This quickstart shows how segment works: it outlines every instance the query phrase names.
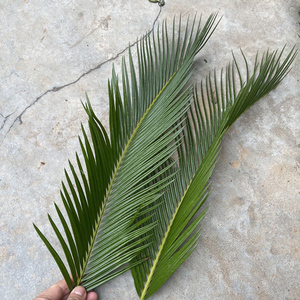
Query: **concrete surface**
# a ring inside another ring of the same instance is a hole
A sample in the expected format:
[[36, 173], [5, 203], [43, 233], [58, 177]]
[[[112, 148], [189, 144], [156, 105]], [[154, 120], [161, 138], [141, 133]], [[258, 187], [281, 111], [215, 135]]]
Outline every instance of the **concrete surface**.
[[[61, 278], [59, 271], [50, 255], [33, 229], [32, 221], [51, 238], [52, 234], [46, 213], [55, 216], [53, 201], [60, 203], [59, 190], [64, 168], [79, 147], [77, 137], [80, 132], [80, 122], [86, 123], [86, 118], [80, 103], [87, 91], [101, 120], [107, 125], [108, 118], [107, 83], [113, 62], [119, 67], [121, 54], [127, 54], [126, 48], [156, 23], [180, 13], [184, 16], [197, 12], [205, 17], [217, 10], [223, 18], [217, 30], [199, 56], [200, 67], [195, 72], [199, 80], [214, 68], [219, 69], [231, 60], [231, 50], [237, 53], [241, 47], [248, 57], [253, 59], [257, 50], [276, 49], [286, 44], [288, 49], [299, 42], [298, 12], [300, 4], [298, 0], [224, 0], [220, 1], [196, 0], [167, 0], [163, 8], [146, 0], [108, 0], [16, 1], [0, 0], [0, 6], [0, 172], [0, 262], [1, 299], [30, 299]], [[220, 160], [214, 172], [209, 212], [203, 224], [202, 236], [195, 252], [152, 299], [217, 299], [280, 299], [291, 300], [300, 299], [300, 120], [299, 55], [288, 77], [277, 89], [248, 111], [230, 130], [224, 140]], [[124, 275], [98, 288], [100, 299], [137, 299], [130, 274]]]

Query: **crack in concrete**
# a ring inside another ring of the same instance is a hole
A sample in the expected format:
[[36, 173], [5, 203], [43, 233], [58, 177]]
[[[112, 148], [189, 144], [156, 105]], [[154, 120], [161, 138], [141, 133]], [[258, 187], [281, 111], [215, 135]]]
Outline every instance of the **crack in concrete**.
[[[23, 124], [22, 117], [26, 111], [36, 104], [42, 98], [49, 93], [56, 92], [69, 86], [75, 84], [79, 81], [84, 77], [94, 71], [101, 68], [103, 65], [116, 59], [122, 54], [128, 50], [130, 46], [131, 47], [137, 44], [143, 37], [142, 37], [135, 42], [131, 45], [128, 46], [119, 52], [115, 56], [100, 63], [96, 66], [93, 68], [82, 74], [75, 80], [71, 82], [61, 86], [53, 87], [54, 88], [48, 90], [35, 99], [32, 103], [25, 107], [23, 111], [16, 117], [6, 133], [4, 137], [4, 139], [16, 123], [18, 120], [21, 126], [22, 122]], [[155, 25], [157, 22], [162, 10], [162, 7], [160, 7], [159, 11], [154, 21], [151, 30], [145, 35], [147, 36], [151, 34], [153, 32]], [[14, 112], [5, 117], [5, 118], [4, 122], [0, 128], [0, 130], [2, 130], [5, 124], [8, 119], [15, 111]], [[0, 112], [1, 116], [4, 116], [1, 114]]]
[[5, 116], [1, 113], [0, 112], [0, 116], [4, 118], [3, 124], [1, 125], [0, 130], [2, 130], [5, 125], [5, 124], [11, 115], [15, 113], [16, 110], [14, 110], [14, 111], [6, 116]]

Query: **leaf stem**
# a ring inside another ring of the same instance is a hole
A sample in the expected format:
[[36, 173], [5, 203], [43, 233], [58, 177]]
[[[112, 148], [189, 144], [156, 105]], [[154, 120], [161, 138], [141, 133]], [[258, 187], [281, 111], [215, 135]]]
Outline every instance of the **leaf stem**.
[[120, 168], [122, 162], [130, 145], [138, 130], [148, 113], [164, 90], [169, 83], [177, 72], [176, 71], [170, 78], [165, 84], [152, 102], [147, 109], [144, 114], [141, 118], [131, 135], [119, 159], [112, 176], [100, 211], [99, 215], [97, 219], [96, 225], [92, 235], [90, 245], [87, 252], [86, 257], [84, 261], [83, 266], [81, 269], [81, 273], [77, 280], [77, 284], [81, 284], [82, 281], [85, 274], [85, 271], [88, 264], [97, 235], [101, 222], [112, 188], [114, 182]]
[[189, 188], [194, 177], [193, 177], [187, 187], [181, 199], [175, 212], [174, 213], [172, 218], [170, 222], [167, 230], [162, 241], [160, 248], [157, 254], [153, 264], [152, 266], [142, 293], [140, 300], [144, 300], [146, 295], [151, 281], [153, 276], [160, 257], [167, 239], [173, 223], [175, 219], [180, 207], [187, 192]]

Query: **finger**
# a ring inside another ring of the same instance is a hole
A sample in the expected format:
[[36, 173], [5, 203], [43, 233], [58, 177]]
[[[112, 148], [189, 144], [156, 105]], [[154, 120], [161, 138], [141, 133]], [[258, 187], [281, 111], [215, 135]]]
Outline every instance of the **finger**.
[[86, 296], [87, 294], [85, 288], [81, 286], [78, 286], [73, 289], [73, 290], [70, 294], [70, 296], [66, 299], [69, 300], [86, 300]]
[[60, 300], [66, 295], [69, 293], [69, 290], [65, 280], [61, 280], [43, 292], [33, 300]]
[[97, 293], [93, 292], [89, 292], [88, 291], [86, 300], [98, 300], [98, 296]]

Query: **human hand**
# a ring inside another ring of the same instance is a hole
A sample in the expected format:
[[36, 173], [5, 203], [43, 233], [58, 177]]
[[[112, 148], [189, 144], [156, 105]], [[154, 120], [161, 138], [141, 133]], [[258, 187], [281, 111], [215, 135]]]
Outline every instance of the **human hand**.
[[70, 292], [65, 280], [61, 280], [40, 294], [40, 295], [33, 299], [34, 300], [98, 300], [98, 295], [94, 292], [86, 292], [86, 291], [82, 286], [78, 286], [76, 287]]

